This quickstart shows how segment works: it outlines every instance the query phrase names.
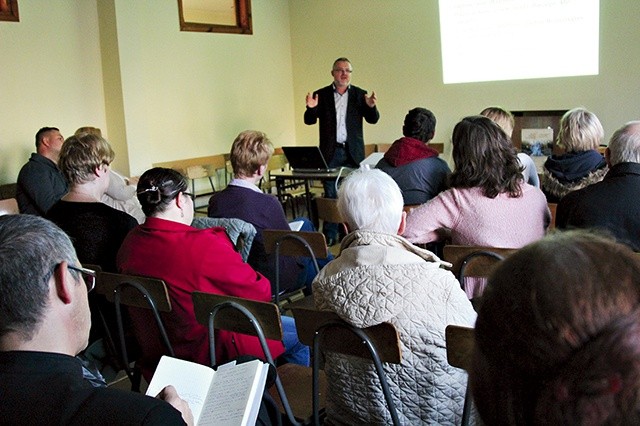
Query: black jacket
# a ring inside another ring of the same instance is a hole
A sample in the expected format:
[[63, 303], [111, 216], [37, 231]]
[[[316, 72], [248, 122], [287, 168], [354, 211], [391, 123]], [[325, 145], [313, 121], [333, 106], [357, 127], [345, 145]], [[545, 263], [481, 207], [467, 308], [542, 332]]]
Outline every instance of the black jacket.
[[[353, 166], [357, 166], [364, 158], [363, 117], [368, 123], [375, 124], [379, 119], [379, 113], [376, 107], [371, 108], [366, 104], [364, 95], [368, 92], [350, 84], [348, 91], [348, 101], [346, 117], [347, 138], [346, 143], [346, 148]], [[304, 115], [304, 123], [312, 126], [319, 119], [319, 145], [326, 162], [330, 163], [334, 155], [336, 144], [336, 114], [334, 96], [334, 87], [331, 85], [313, 92], [318, 95], [318, 105], [314, 108], [307, 108]]]
[[557, 208], [556, 219], [556, 227], [561, 228], [590, 228], [603, 230], [613, 236], [620, 242], [627, 244], [635, 251], [640, 251], [640, 204], [638, 200], [640, 193], [640, 163], [625, 162], [613, 166], [602, 181], [570, 193], [563, 197]]

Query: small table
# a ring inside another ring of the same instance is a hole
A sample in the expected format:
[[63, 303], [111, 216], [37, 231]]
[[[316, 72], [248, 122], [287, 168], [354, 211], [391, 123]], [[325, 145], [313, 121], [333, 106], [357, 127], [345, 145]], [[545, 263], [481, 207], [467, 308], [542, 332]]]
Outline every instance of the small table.
[[315, 180], [325, 181], [330, 180], [336, 180], [344, 177], [351, 173], [355, 169], [347, 168], [342, 168], [341, 170], [332, 172], [297, 172], [292, 170], [282, 171], [274, 171], [270, 172], [270, 176], [275, 178], [277, 193], [280, 199], [285, 192], [286, 181], [303, 181], [305, 188], [305, 205], [308, 217], [317, 227], [317, 220], [314, 216], [311, 204], [311, 195], [309, 182]]

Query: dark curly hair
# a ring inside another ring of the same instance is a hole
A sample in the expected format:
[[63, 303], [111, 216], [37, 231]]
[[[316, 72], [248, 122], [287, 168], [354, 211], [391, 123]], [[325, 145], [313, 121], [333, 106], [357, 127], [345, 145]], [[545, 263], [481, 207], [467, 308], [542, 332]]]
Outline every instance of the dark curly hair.
[[501, 193], [506, 192], [512, 197], [518, 197], [522, 195], [521, 183], [523, 179], [522, 173], [523, 169], [518, 160], [516, 151], [509, 139], [500, 126], [487, 117], [481, 116], [466, 117], [455, 126], [452, 137], [453, 151], [453, 158], [455, 165], [455, 170], [450, 177], [450, 187], [455, 188], [465, 188], [482, 187], [484, 196], [494, 198]]
[[433, 139], [435, 133], [436, 121], [435, 115], [430, 111], [424, 108], [417, 107], [409, 111], [405, 117], [402, 131], [404, 136], [420, 140], [426, 143]]
[[188, 183], [186, 178], [178, 172], [172, 169], [156, 167], [146, 171], [142, 175], [139, 180], [137, 188], [137, 197], [146, 216], [154, 216], [164, 211], [171, 202], [177, 197], [180, 192], [186, 192], [188, 188]]

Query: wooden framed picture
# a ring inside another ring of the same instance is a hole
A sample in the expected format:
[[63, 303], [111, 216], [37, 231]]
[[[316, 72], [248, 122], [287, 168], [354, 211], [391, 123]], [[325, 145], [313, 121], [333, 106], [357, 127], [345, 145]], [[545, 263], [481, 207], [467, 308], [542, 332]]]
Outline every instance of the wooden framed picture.
[[17, 0], [0, 0], [0, 21], [12, 21], [19, 22], [19, 17]]
[[251, 0], [178, 0], [180, 20], [180, 31], [216, 32], [221, 33], [252, 34], [251, 4]]

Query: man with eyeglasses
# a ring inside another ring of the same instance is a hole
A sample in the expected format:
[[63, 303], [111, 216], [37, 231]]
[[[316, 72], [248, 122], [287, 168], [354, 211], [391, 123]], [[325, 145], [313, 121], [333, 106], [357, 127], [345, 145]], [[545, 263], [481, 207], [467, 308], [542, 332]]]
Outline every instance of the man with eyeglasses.
[[[343, 166], [357, 168], [364, 157], [363, 119], [372, 125], [379, 121], [379, 113], [377, 109], [377, 98], [374, 90], [369, 97], [367, 91], [355, 86], [350, 83], [353, 70], [350, 62], [345, 56], [335, 60], [331, 72], [334, 80], [332, 84], [307, 95], [304, 117], [305, 124], [313, 125], [319, 120], [319, 141], [320, 149], [330, 168]], [[323, 230], [326, 236], [329, 245], [337, 240], [338, 224], [332, 224]], [[324, 181], [325, 196], [329, 198], [336, 198], [335, 181]]]
[[95, 272], [81, 267], [68, 236], [54, 224], [40, 217], [29, 215], [9, 215], [0, 217], [0, 324], [0, 422], [4, 424], [174, 424], [194, 423], [188, 404], [179, 397], [173, 387], [166, 387], [156, 399], [139, 394], [103, 387], [94, 387], [83, 379], [82, 364], [75, 356], [86, 347], [91, 323], [87, 294], [95, 284]]

